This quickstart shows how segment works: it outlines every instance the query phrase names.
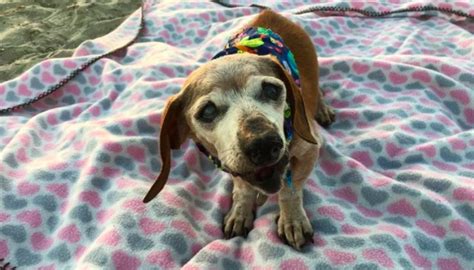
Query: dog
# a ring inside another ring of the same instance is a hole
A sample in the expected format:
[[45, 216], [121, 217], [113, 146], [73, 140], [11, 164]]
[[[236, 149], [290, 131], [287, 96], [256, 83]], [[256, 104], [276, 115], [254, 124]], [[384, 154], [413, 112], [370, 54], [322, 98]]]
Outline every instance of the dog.
[[255, 205], [262, 205], [270, 194], [278, 194], [280, 212], [277, 218], [278, 235], [286, 243], [297, 249], [313, 239], [313, 230], [302, 204], [302, 189], [318, 158], [322, 140], [319, 135], [317, 122], [322, 126], [327, 126], [335, 120], [335, 112], [323, 101], [318, 82], [319, 72], [316, 52], [310, 38], [301, 27], [272, 10], [266, 9], [259, 14], [243, 31], [239, 31], [224, 49], [212, 60], [198, 68], [189, 75], [179, 93], [171, 97], [165, 106], [160, 135], [161, 173], [144, 199], [147, 203], [156, 196], [165, 185], [170, 169], [170, 150], [179, 148], [188, 137], [196, 142], [200, 150], [210, 157], [223, 170], [233, 176], [232, 206], [223, 221], [223, 231], [226, 238], [237, 236], [247, 236], [253, 225]]

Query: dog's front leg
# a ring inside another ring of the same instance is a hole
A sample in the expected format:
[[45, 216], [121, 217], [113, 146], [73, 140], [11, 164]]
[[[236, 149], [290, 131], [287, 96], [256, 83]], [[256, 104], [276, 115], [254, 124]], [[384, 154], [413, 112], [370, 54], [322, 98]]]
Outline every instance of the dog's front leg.
[[256, 199], [257, 192], [248, 184], [238, 177], [233, 177], [233, 202], [232, 206], [230, 210], [227, 214], [224, 219], [224, 235], [227, 239], [231, 238], [235, 236], [242, 236], [246, 237], [253, 226], [254, 217], [255, 217], [254, 211], [254, 207]]
[[303, 197], [302, 186], [296, 187], [293, 189], [285, 185], [279, 193], [279, 198], [280, 214], [277, 222], [278, 226], [278, 234], [281, 239], [290, 245], [299, 250], [301, 246], [305, 244], [308, 241], [312, 241], [313, 233], [312, 227], [303, 207], [302, 198]]
[[290, 245], [299, 250], [302, 245], [309, 241], [312, 242], [313, 236], [313, 230], [311, 224], [303, 207], [303, 188], [319, 156], [319, 146], [305, 143], [299, 138], [295, 137], [294, 143], [290, 150], [294, 153], [300, 154], [292, 158], [290, 164], [292, 172], [292, 187], [288, 187], [286, 180], [278, 194], [279, 198], [280, 215], [277, 222], [278, 226], [278, 234], [281, 239]]

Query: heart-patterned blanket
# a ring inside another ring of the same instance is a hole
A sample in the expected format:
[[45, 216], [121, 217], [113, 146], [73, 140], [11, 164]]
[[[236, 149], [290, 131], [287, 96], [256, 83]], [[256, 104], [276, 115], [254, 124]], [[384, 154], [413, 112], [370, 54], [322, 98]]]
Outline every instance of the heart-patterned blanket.
[[[327, 102], [336, 109], [337, 120], [329, 129], [318, 129], [325, 141], [319, 162], [315, 167], [304, 189], [304, 206], [315, 230], [314, 241], [298, 252], [282, 243], [276, 233], [275, 215], [279, 212], [274, 196], [257, 210], [254, 228], [246, 239], [239, 237], [224, 241], [221, 223], [232, 202], [230, 176], [217, 169], [190, 141], [172, 154], [172, 172], [167, 185], [157, 198], [145, 205], [142, 200], [159, 171], [158, 136], [163, 106], [167, 98], [177, 92], [188, 74], [220, 51], [230, 36], [261, 10], [242, 1], [232, 8], [212, 2], [183, 1], [147, 2], [114, 31], [103, 37], [82, 43], [71, 58], [46, 60], [14, 79], [0, 84], [0, 109], [18, 105], [52, 89], [51, 94], [17, 110], [0, 115], [0, 258], [19, 269], [324, 269], [472, 269], [474, 262], [474, 79], [474, 8], [463, 1], [436, 5], [422, 0], [409, 2], [388, 0], [365, 4], [360, 1], [327, 2], [293, 1], [289, 4], [270, 1], [264, 3], [301, 25], [311, 37], [319, 54], [320, 82]], [[131, 42], [123, 49], [101, 56]], [[142, 14], [144, 20], [143, 29], [139, 31]]]

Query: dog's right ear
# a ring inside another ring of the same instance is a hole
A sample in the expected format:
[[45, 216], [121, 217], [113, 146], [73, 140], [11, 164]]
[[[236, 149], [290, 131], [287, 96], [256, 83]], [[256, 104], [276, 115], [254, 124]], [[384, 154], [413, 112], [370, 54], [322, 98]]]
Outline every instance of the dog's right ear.
[[271, 66], [275, 68], [279, 78], [283, 81], [287, 90], [287, 102], [289, 103], [292, 113], [292, 123], [295, 133], [299, 135], [302, 139], [312, 144], [319, 144], [319, 141], [316, 136], [311, 124], [310, 119], [311, 119], [305, 107], [304, 101], [302, 96], [301, 91], [294, 81], [292, 77], [274, 56], [268, 57], [262, 57], [267, 63], [271, 63]]
[[184, 115], [184, 108], [187, 100], [186, 95], [187, 91], [183, 90], [178, 94], [173, 96], [168, 100], [162, 115], [162, 122], [160, 134], [160, 151], [162, 163], [161, 170], [159, 175], [146, 195], [143, 202], [147, 203], [157, 196], [166, 183], [169, 175], [171, 164], [171, 159], [170, 155], [171, 149], [179, 149], [188, 136], [190, 129], [186, 122]]

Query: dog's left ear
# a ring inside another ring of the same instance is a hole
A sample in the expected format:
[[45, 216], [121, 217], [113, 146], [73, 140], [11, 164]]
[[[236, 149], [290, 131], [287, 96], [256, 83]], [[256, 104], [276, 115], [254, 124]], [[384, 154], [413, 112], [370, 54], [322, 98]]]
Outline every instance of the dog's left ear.
[[291, 76], [275, 57], [271, 56], [272, 57], [266, 57], [268, 62], [268, 58], [272, 62], [273, 70], [277, 72], [279, 78], [284, 82], [287, 92], [287, 101], [291, 109], [292, 117], [292, 122], [295, 133], [299, 135], [303, 139], [309, 143], [318, 145], [319, 141], [314, 134], [313, 127], [310, 120], [315, 116], [308, 115], [311, 114], [306, 110], [301, 91], [294, 81], [294, 80]]

